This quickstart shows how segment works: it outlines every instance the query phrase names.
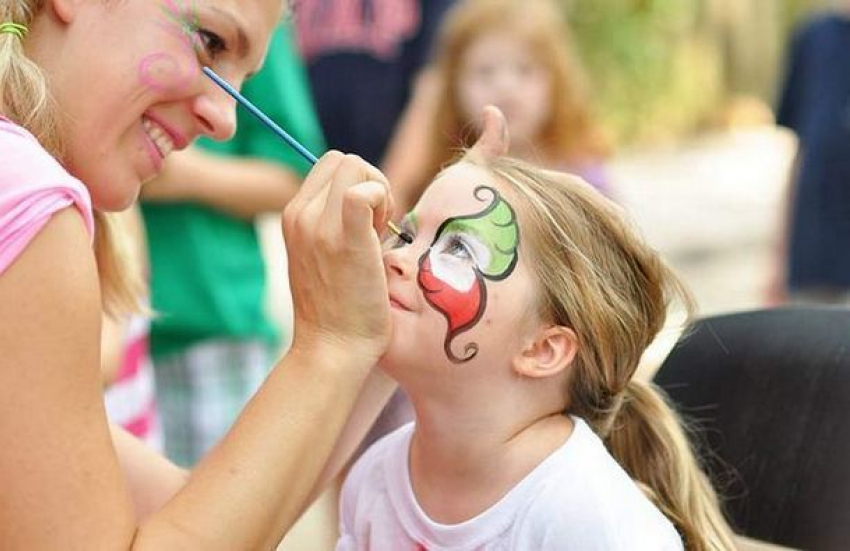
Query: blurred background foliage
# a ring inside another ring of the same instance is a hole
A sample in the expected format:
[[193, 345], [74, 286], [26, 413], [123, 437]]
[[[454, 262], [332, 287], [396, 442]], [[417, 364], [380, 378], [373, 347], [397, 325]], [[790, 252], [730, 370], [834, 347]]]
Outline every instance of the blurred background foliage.
[[561, 0], [573, 30], [578, 49], [592, 79], [600, 116], [619, 145], [672, 140], [705, 129], [763, 122], [769, 122], [777, 88], [782, 77], [782, 63], [787, 43], [795, 24], [815, 11], [850, 5], [850, 0]]

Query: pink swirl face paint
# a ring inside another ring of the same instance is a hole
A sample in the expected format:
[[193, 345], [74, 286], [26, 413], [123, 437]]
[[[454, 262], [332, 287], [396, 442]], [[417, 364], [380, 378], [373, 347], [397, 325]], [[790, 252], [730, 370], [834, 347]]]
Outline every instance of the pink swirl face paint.
[[170, 92], [183, 90], [195, 84], [201, 75], [201, 69], [197, 59], [198, 43], [198, 20], [195, 8], [188, 2], [184, 5], [182, 0], [163, 0], [161, 8], [166, 17], [158, 25], [176, 39], [182, 54], [178, 56], [171, 52], [157, 52], [144, 56], [139, 65], [139, 78], [142, 84], [158, 92]]

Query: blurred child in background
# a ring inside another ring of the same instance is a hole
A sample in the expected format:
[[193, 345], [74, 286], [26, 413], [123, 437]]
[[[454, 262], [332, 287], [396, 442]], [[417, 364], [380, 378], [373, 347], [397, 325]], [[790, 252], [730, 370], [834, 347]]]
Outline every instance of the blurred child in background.
[[506, 115], [512, 136], [511, 155], [546, 167], [576, 173], [605, 193], [609, 191], [603, 163], [608, 148], [602, 132], [593, 117], [586, 75], [577, 57], [560, 6], [549, 0], [514, 1], [510, 0], [465, 0], [458, 3], [448, 12], [437, 44], [436, 59], [431, 69], [422, 77], [384, 165], [385, 170], [393, 185], [401, 208], [409, 209], [435, 174], [463, 148], [469, 147], [480, 131], [478, 117], [485, 105], [496, 105]]

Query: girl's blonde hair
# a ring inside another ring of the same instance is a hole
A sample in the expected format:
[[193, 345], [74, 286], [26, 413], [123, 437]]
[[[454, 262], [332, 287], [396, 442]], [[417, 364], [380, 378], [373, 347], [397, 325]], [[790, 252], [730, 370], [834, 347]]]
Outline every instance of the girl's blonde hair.
[[470, 147], [474, 138], [458, 99], [457, 88], [461, 73], [464, 53], [477, 38], [490, 31], [505, 31], [526, 41], [537, 59], [551, 75], [551, 112], [535, 144], [543, 160], [577, 162], [606, 155], [608, 150], [607, 143], [592, 113], [587, 76], [574, 50], [571, 34], [558, 5], [550, 0], [460, 0], [447, 14], [437, 44], [435, 67], [439, 88], [435, 121], [430, 139], [431, 155], [426, 179], [430, 179], [461, 149]]
[[[50, 93], [47, 77], [39, 66], [26, 55], [24, 45], [25, 39], [9, 33], [0, 33], [0, 113], [26, 129], [36, 137], [45, 149], [62, 162], [64, 152], [59, 111]], [[119, 232], [115, 230], [107, 215], [95, 211], [96, 224], [95, 249], [101, 280], [104, 309], [113, 315], [138, 310], [139, 298], [138, 292], [143, 286], [140, 279], [140, 275], [124, 268], [124, 262], [128, 255]], [[35, 17], [44, 6], [44, 0], [0, 0], [0, 22], [14, 23], [30, 27]]]
[[625, 221], [619, 208], [577, 177], [535, 168], [523, 162], [503, 157], [488, 161], [471, 151], [465, 159], [488, 170], [510, 187], [524, 228], [524, 246], [540, 287], [538, 314], [554, 323], [572, 328], [577, 335], [579, 351], [571, 367], [567, 411], [584, 418], [604, 441], [610, 452], [676, 526], [689, 550], [733, 550], [732, 535], [720, 509], [718, 498], [692, 449], [681, 421], [657, 386], [632, 379], [644, 351], [662, 327], [671, 299], [679, 297], [690, 312], [693, 304], [687, 291], [655, 251], [646, 245]]

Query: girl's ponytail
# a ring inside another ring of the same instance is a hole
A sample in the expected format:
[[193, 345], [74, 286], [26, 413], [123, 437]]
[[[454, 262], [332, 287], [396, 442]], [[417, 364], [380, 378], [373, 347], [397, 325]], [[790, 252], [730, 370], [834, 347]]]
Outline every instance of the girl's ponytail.
[[684, 539], [686, 549], [693, 551], [714, 551], [735, 549], [732, 534], [721, 514], [717, 496], [706, 475], [701, 468], [679, 417], [669, 404], [662, 390], [653, 384], [632, 379], [626, 385], [618, 410], [612, 412], [610, 425], [603, 434], [607, 446], [614, 457], [674, 524]]

